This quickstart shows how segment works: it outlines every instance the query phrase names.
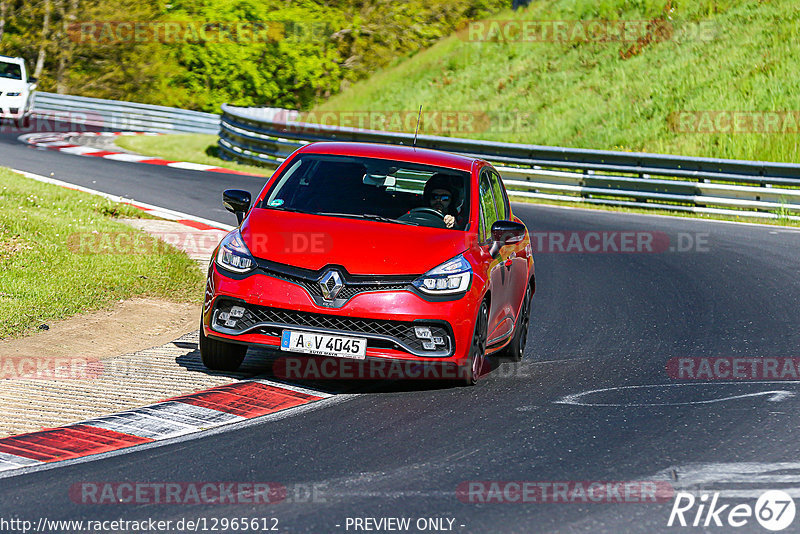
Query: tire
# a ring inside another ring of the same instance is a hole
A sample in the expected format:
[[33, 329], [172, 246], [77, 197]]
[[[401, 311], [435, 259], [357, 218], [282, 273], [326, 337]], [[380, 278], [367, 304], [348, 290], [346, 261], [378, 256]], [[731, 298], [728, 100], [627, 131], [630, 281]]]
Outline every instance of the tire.
[[463, 385], [467, 386], [471, 386], [475, 385], [479, 377], [484, 364], [485, 358], [486, 344], [488, 333], [488, 303], [484, 300], [481, 304], [475, 322], [475, 327], [471, 344], [469, 362], [464, 371]]
[[235, 371], [239, 368], [245, 357], [247, 349], [247, 345], [241, 345], [222, 341], [206, 337], [201, 324], [199, 345], [202, 362], [207, 369], [219, 371]]
[[522, 308], [512, 340], [503, 350], [500, 355], [513, 361], [519, 361], [522, 359], [527, 342], [531, 307], [532, 292], [530, 283], [526, 290], [525, 296], [522, 304]]

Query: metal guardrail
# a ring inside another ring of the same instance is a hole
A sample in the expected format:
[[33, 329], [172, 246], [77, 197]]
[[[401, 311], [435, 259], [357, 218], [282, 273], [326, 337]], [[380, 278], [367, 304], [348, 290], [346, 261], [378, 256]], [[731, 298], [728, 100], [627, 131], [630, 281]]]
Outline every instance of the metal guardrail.
[[[656, 154], [591, 150], [493, 142], [435, 136], [419, 135], [415, 146], [480, 157], [494, 164], [500, 173], [511, 195], [557, 201], [672, 210], [699, 213], [711, 213], [751, 217], [800, 220], [800, 203], [800, 165], [795, 164], [676, 156]], [[414, 134], [368, 130], [295, 122], [297, 115], [223, 105], [218, 145], [222, 156], [245, 163], [272, 166], [277, 165], [296, 149], [311, 141], [346, 141], [412, 145]]]
[[33, 110], [34, 114], [47, 117], [51, 116], [58, 120], [107, 128], [116, 131], [138, 131], [172, 133], [176, 132], [218, 134], [220, 119], [219, 115], [163, 106], [58, 94], [43, 92], [35, 92]]

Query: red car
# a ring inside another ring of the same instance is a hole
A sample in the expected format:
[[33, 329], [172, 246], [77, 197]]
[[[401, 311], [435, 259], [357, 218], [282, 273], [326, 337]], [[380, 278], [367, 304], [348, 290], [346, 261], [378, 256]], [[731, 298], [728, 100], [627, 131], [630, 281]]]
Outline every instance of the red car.
[[212, 370], [237, 370], [249, 345], [272, 347], [292, 357], [319, 356], [370, 361], [376, 359], [446, 365], [459, 370], [458, 379], [472, 385], [480, 375], [486, 355], [501, 352], [515, 361], [524, 355], [532, 297], [535, 290], [534, 263], [527, 227], [513, 214], [499, 173], [484, 160], [431, 150], [373, 144], [312, 143], [300, 149], [282, 163], [253, 202], [247, 191], [229, 190], [222, 195], [225, 207], [236, 215], [241, 225], [221, 240], [209, 267], [200, 338], [201, 361]]

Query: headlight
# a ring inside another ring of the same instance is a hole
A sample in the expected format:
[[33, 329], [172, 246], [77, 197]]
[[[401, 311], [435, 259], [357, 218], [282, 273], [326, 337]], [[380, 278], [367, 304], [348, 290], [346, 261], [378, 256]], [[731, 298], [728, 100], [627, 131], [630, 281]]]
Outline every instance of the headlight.
[[19, 92], [9, 92], [5, 94], [10, 97], [16, 97], [21, 95], [21, 93]]
[[466, 292], [471, 282], [472, 274], [472, 270], [471, 266], [462, 255], [458, 255], [429, 271], [413, 282], [413, 285], [426, 294], [439, 295], [446, 295]]
[[224, 237], [220, 244], [218, 253], [216, 258], [217, 264], [225, 269], [238, 273], [245, 273], [255, 269], [255, 260], [246, 246], [238, 228]]

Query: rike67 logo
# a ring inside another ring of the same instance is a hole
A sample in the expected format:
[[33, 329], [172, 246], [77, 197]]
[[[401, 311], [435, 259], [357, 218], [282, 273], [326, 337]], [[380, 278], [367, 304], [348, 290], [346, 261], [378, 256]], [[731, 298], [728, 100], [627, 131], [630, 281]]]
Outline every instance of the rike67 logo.
[[720, 527], [731, 527], [735, 528], [744, 526], [751, 522], [753, 518], [764, 528], [771, 531], [782, 531], [791, 525], [795, 517], [796, 510], [794, 501], [788, 493], [778, 490], [770, 490], [761, 495], [758, 499], [754, 507], [744, 503], [734, 504], [719, 504], [720, 493], [714, 493], [712, 497], [705, 493], [697, 497], [693, 493], [677, 492], [668, 521], [667, 526]]

